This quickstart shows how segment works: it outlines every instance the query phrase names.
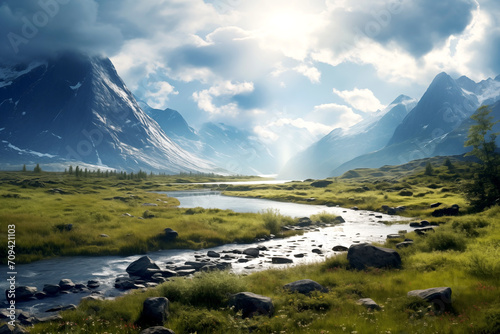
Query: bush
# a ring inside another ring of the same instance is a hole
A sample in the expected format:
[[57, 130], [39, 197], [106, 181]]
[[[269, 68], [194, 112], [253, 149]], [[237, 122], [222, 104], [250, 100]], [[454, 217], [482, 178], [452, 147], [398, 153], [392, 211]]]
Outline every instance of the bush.
[[500, 255], [500, 251], [496, 248], [485, 248], [487, 247], [473, 251], [469, 254], [467, 259], [466, 266], [467, 271], [471, 274], [477, 277], [487, 279], [491, 278], [496, 278], [500, 277], [500, 263], [497, 261]]
[[466, 240], [461, 236], [450, 232], [437, 230], [435, 233], [427, 234], [424, 247], [426, 251], [445, 251], [449, 250], [460, 251], [464, 251], [466, 248]]
[[281, 228], [284, 224], [284, 216], [280, 214], [279, 210], [275, 209], [267, 209], [261, 212], [260, 213], [260, 214], [264, 222], [264, 227], [270, 231], [270, 233], [274, 234], [278, 234], [281, 230]]
[[329, 224], [330, 223], [334, 223], [337, 216], [334, 214], [324, 211], [317, 214], [311, 216], [310, 219], [314, 221], [320, 221], [323, 223]]

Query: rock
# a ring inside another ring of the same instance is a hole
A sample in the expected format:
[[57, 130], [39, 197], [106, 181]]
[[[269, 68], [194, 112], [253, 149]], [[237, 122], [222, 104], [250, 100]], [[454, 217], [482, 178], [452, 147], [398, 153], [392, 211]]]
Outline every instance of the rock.
[[351, 207], [351, 210], [357, 211], [360, 209], [356, 206], [352, 206], [354, 207]]
[[162, 277], [168, 278], [172, 277], [177, 276], [177, 272], [173, 271], [174, 270], [164, 269], [166, 270], [162, 270]]
[[300, 254], [294, 254], [294, 257], [298, 258], [302, 258], [306, 255], [302, 253], [298, 253]]
[[164, 231], [165, 233], [164, 237], [168, 240], [175, 240], [178, 236], [178, 232], [170, 228], [166, 228]]
[[333, 183], [332, 181], [324, 180], [319, 180], [321, 181], [316, 181], [311, 183], [312, 188], [313, 187], [320, 188], [324, 188]]
[[177, 275], [180, 276], [188, 276], [193, 274], [196, 273], [196, 269], [186, 269], [184, 270], [180, 270], [176, 271]]
[[403, 237], [399, 234], [389, 234], [388, 236], [387, 234], [387, 239], [394, 239], [401, 238]]
[[257, 248], [248, 248], [243, 251], [243, 254], [253, 257], [258, 257], [260, 252]]
[[170, 329], [168, 329], [162, 326], [156, 326], [152, 327], [143, 330], [138, 334], [176, 334]]
[[144, 326], [159, 326], [163, 325], [166, 321], [168, 316], [168, 312], [169, 302], [167, 298], [163, 297], [153, 297], [145, 300], [143, 304], [143, 309], [140, 317], [138, 322]]
[[381, 208], [383, 211], [387, 211], [390, 207], [387, 205], [382, 205]]
[[51, 308], [45, 311], [46, 312], [56, 312], [70, 310], [75, 310], [77, 308], [76, 305], [72, 304], [68, 304], [70, 305], [62, 306], [62, 305]]
[[64, 291], [69, 290], [75, 287], [75, 284], [69, 279], [63, 279], [59, 282], [59, 286], [63, 292]]
[[104, 300], [104, 297], [99, 295], [91, 294], [91, 295], [83, 297], [82, 299], [81, 297], [81, 301], [91, 300], [95, 301], [96, 300], [101, 301], [99, 300]]
[[434, 203], [433, 202], [430, 206], [430, 208], [436, 208], [443, 204], [444, 203], [438, 202]]
[[272, 302], [271, 298], [259, 295], [249, 292], [241, 292], [231, 296], [229, 302], [229, 306], [234, 308], [237, 312], [241, 310], [243, 318], [251, 317], [254, 315], [266, 315], [271, 316], [274, 311], [274, 306]]
[[100, 234], [99, 236], [103, 238], [107, 238], [110, 236], [106, 234]]
[[272, 259], [272, 263], [275, 264], [284, 264], [293, 263], [293, 260], [288, 258], [282, 257], [273, 257]]
[[98, 281], [94, 280], [89, 280], [87, 283], [87, 287], [91, 289], [95, 289], [99, 287], [100, 285]]
[[131, 276], [146, 277], [148, 273], [146, 269], [160, 269], [158, 265], [151, 260], [148, 256], [144, 256], [133, 262], [127, 267], [126, 272]]
[[50, 295], [54, 295], [60, 292], [60, 287], [59, 285], [51, 284], [45, 284], [43, 290], [46, 294]]
[[395, 208], [391, 208], [393, 207], [387, 209], [387, 214], [391, 215], [395, 215], [397, 213]]
[[114, 283], [115, 288], [123, 290], [128, 290], [137, 288], [136, 284], [135, 284], [134, 280], [129, 279], [124, 277], [120, 277], [115, 280], [115, 285]]
[[129, 213], [125, 213], [121, 215], [124, 217], [134, 217]]
[[381, 309], [379, 305], [374, 301], [370, 298], [361, 298], [363, 299], [359, 299], [357, 302], [358, 305], [362, 305], [366, 307], [368, 309], [375, 310], [379, 310]]
[[336, 224], [344, 223], [345, 221], [345, 220], [342, 216], [339, 216], [335, 217], [333, 222]]
[[353, 245], [349, 248], [347, 258], [351, 267], [360, 270], [362, 270], [368, 267], [383, 268], [397, 268], [401, 267], [401, 259], [399, 253], [392, 249], [378, 247], [365, 243], [361, 244]]
[[47, 297], [47, 294], [44, 292], [39, 292], [35, 293], [35, 298], [38, 299], [43, 299]]
[[[24, 301], [29, 300], [35, 297], [36, 292], [37, 294], [37, 289], [36, 287], [24, 286], [19, 286], [15, 288], [15, 296], [16, 294], [15, 300], [18, 301]], [[6, 290], [6, 296], [7, 300], [10, 300], [7, 296], [8, 294], [8, 290]]]
[[327, 292], [328, 290], [320, 284], [312, 280], [308, 279], [304, 279], [302, 280], [301, 280], [286, 284], [283, 288], [292, 292], [297, 292], [297, 293], [309, 295], [310, 293], [314, 291]]
[[310, 226], [312, 225], [312, 221], [311, 219], [307, 217], [302, 217], [304, 218], [300, 218], [298, 224], [297, 222], [297, 226], [304, 227]]
[[412, 222], [408, 225], [411, 227], [417, 228], [422, 227], [420, 223], [416, 222]]
[[413, 245], [413, 241], [406, 241], [396, 244], [396, 248], [400, 249], [403, 248], [408, 247]]
[[424, 220], [420, 222], [420, 227], [426, 227], [431, 225], [429, 221], [425, 220]]
[[159, 204], [151, 203], [143, 203], [142, 206], [144, 206], [157, 207], [158, 205]]
[[18, 325], [15, 326], [15, 327], [8, 324], [5, 324], [0, 327], [0, 334], [17, 334], [30, 333], [27, 331], [22, 327]]
[[34, 317], [33, 322], [34, 323], [40, 323], [57, 322], [63, 320], [63, 318], [59, 315], [51, 315], [53, 316], [43, 317]]
[[147, 210], [142, 214], [142, 218], [147, 219], [151, 219], [156, 217], [154, 213], [149, 210]]
[[208, 251], [207, 254], [208, 257], [215, 258], [220, 258], [220, 254], [214, 251]]
[[348, 251], [348, 248], [344, 246], [339, 245], [332, 248], [333, 251], [341, 252], [345, 252]]
[[317, 248], [315, 249], [313, 249], [312, 252], [319, 255], [324, 253], [321, 251], [323, 250], [321, 250]]
[[429, 231], [435, 232], [434, 228], [430, 227], [425, 227], [427, 228], [423, 228], [415, 229], [414, 231], [415, 233], [422, 236], [426, 235]]
[[433, 288], [422, 290], [417, 290], [409, 291], [407, 294], [408, 297], [413, 297], [411, 296], [417, 297], [431, 303], [433, 303], [438, 310], [441, 311], [449, 310], [451, 307], [452, 301], [451, 299], [452, 291], [450, 287], [436, 287], [438, 288]]
[[432, 216], [436, 217], [449, 216], [457, 216], [459, 213], [459, 206], [455, 204], [448, 208], [437, 209], [432, 212]]

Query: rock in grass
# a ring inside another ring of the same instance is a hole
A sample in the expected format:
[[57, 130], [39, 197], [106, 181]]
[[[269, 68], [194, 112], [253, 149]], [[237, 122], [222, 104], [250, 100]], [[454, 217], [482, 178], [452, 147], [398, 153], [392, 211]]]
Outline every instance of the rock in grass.
[[176, 239], [178, 236], [178, 232], [170, 228], [167, 228], [164, 230], [165, 234], [165, 239], [172, 241]]
[[365, 243], [361, 244], [353, 245], [348, 250], [347, 258], [351, 267], [355, 269], [362, 270], [368, 267], [383, 268], [401, 268], [401, 259], [399, 253], [392, 249], [378, 247]]
[[160, 269], [158, 265], [151, 260], [148, 256], [144, 256], [133, 262], [127, 267], [126, 272], [131, 276], [146, 277], [148, 273], [146, 269]]
[[156, 326], [152, 327], [143, 330], [138, 334], [176, 334], [170, 329], [168, 329], [162, 326]]
[[271, 298], [259, 295], [249, 292], [241, 292], [231, 296], [229, 302], [229, 307], [234, 307], [235, 311], [242, 311], [243, 318], [247, 318], [256, 315], [266, 315], [271, 316], [274, 312], [274, 306], [272, 302]]
[[438, 288], [433, 288], [422, 290], [413, 290], [408, 292], [407, 295], [409, 297], [417, 297], [431, 303], [435, 306], [437, 310], [443, 312], [451, 308], [452, 301], [451, 299], [452, 291], [450, 287], [436, 287]]
[[332, 248], [333, 251], [342, 252], [347, 252], [348, 250], [348, 248], [344, 246], [339, 245]]
[[138, 322], [144, 326], [161, 326], [167, 321], [169, 303], [168, 299], [164, 297], [153, 297], [145, 300], [143, 304], [143, 309], [140, 317]]
[[357, 302], [358, 305], [362, 305], [366, 307], [368, 309], [375, 310], [379, 310], [381, 309], [379, 305], [374, 301], [370, 298], [361, 298], [363, 299], [359, 299]]
[[396, 248], [401, 249], [401, 248], [405, 248], [413, 245], [413, 241], [406, 241], [396, 244]]
[[301, 280], [286, 284], [283, 288], [292, 292], [296, 292], [307, 295], [314, 291], [327, 292], [328, 290], [320, 284], [312, 280], [308, 279], [304, 279], [302, 280]]

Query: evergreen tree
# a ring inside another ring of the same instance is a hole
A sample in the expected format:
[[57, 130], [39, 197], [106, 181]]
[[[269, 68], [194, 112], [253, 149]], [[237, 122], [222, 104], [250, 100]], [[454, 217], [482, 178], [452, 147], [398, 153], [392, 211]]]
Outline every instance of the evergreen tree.
[[455, 168], [450, 159], [447, 157], [443, 165], [444, 166], [448, 168], [449, 172], [453, 173], [454, 171], [455, 173]]
[[37, 164], [34, 169], [34, 173], [41, 173], [42, 171], [41, 166], [40, 168], [39, 164]]
[[22, 170], [22, 172], [26, 172], [27, 170], [26, 166], [24, 163]]
[[70, 165], [68, 171], [68, 172], [71, 176], [73, 173], [73, 167], [74, 166]]
[[76, 166], [75, 171], [75, 176], [78, 177], [80, 176], [80, 170], [79, 166]]
[[489, 114], [493, 111], [487, 106], [482, 106], [470, 117], [476, 122], [469, 129], [468, 138], [464, 145], [467, 147], [472, 146], [472, 151], [466, 154], [475, 156], [481, 161], [481, 165], [476, 171], [472, 180], [465, 185], [464, 189], [468, 200], [475, 209], [480, 210], [499, 203], [500, 199], [500, 171], [499, 167], [500, 161], [500, 156], [496, 151], [497, 147], [495, 141], [498, 133], [492, 133], [492, 128], [498, 122], [493, 122], [494, 117]]

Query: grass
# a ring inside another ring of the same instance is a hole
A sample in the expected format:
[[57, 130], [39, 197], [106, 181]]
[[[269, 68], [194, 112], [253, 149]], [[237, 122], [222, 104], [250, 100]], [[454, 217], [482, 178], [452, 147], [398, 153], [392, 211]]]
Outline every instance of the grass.
[[[279, 235], [279, 224], [275, 227], [270, 226], [267, 214], [236, 213], [226, 210], [196, 208], [192, 209], [179, 209], [177, 199], [150, 191], [162, 188], [163, 182], [172, 178], [152, 177], [156, 180], [120, 180], [113, 178], [78, 178], [60, 173], [24, 173], [0, 172], [0, 238], [7, 239], [7, 225], [16, 225], [16, 263], [24, 263], [57, 256], [92, 255], [126, 255], [139, 254], [161, 249], [180, 248], [200, 249], [233, 242], [249, 242], [272, 233]], [[163, 238], [163, 230], [168, 227], [179, 232], [179, 237], [173, 242]], [[0, 250], [1, 263], [6, 263], [6, 247]], [[147, 202], [157, 206], [143, 206]], [[279, 216], [280, 221], [284, 221], [285, 217]]]
[[[153, 296], [166, 296], [170, 302], [169, 318], [164, 325], [179, 333], [500, 333], [500, 265], [498, 260], [500, 253], [500, 207], [496, 206], [480, 213], [469, 211], [460, 191], [460, 179], [467, 179], [471, 164], [453, 160], [453, 172], [433, 159], [433, 175], [424, 175], [425, 161], [414, 163], [414, 170], [404, 167], [387, 167], [377, 170], [357, 170], [341, 177], [332, 179], [333, 183], [324, 188], [313, 188], [311, 181], [288, 183], [284, 185], [236, 186], [225, 186], [227, 193], [250, 197], [261, 197], [306, 203], [311, 197], [316, 199], [311, 203], [347, 206], [355, 205], [362, 209], [380, 209], [382, 205], [408, 207], [402, 214], [428, 220], [438, 226], [426, 235], [407, 233], [400, 239], [390, 239], [380, 246], [392, 248], [404, 238], [414, 239], [414, 246], [398, 250], [403, 264], [401, 269], [370, 269], [359, 271], [351, 269], [346, 254], [326, 259], [323, 263], [297, 266], [281, 270], [268, 270], [245, 276], [237, 276], [224, 272], [198, 274], [193, 278], [176, 278], [155, 288], [131, 293], [111, 301], [85, 301], [75, 310], [62, 313], [63, 321], [36, 325], [30, 333], [53, 333], [60, 332], [83, 333], [138, 333], [141, 329], [136, 325], [144, 299]], [[246, 319], [226, 305], [229, 295], [241, 291], [249, 291], [272, 298], [276, 312], [270, 317], [262, 316]], [[182, 217], [201, 230], [208, 225], [220, 235], [231, 232], [230, 228], [217, 230], [217, 226], [224, 224], [234, 214], [197, 208], [171, 217]], [[448, 285], [452, 290], [452, 308], [443, 312], [422, 301], [407, 297], [407, 291]], [[283, 285], [304, 278], [313, 279], [328, 288], [328, 292], [306, 296], [285, 292]], [[460, 216], [432, 218], [430, 203], [460, 204]], [[268, 233], [276, 226], [283, 224], [283, 219], [276, 211], [263, 212], [259, 226]], [[87, 224], [110, 224], [117, 216], [101, 211], [110, 217], [89, 215]], [[355, 302], [360, 298], [371, 298], [383, 308], [379, 311], [369, 311]], [[148, 208], [161, 219], [176, 209]], [[324, 222], [335, 218], [320, 214], [312, 219]]]

